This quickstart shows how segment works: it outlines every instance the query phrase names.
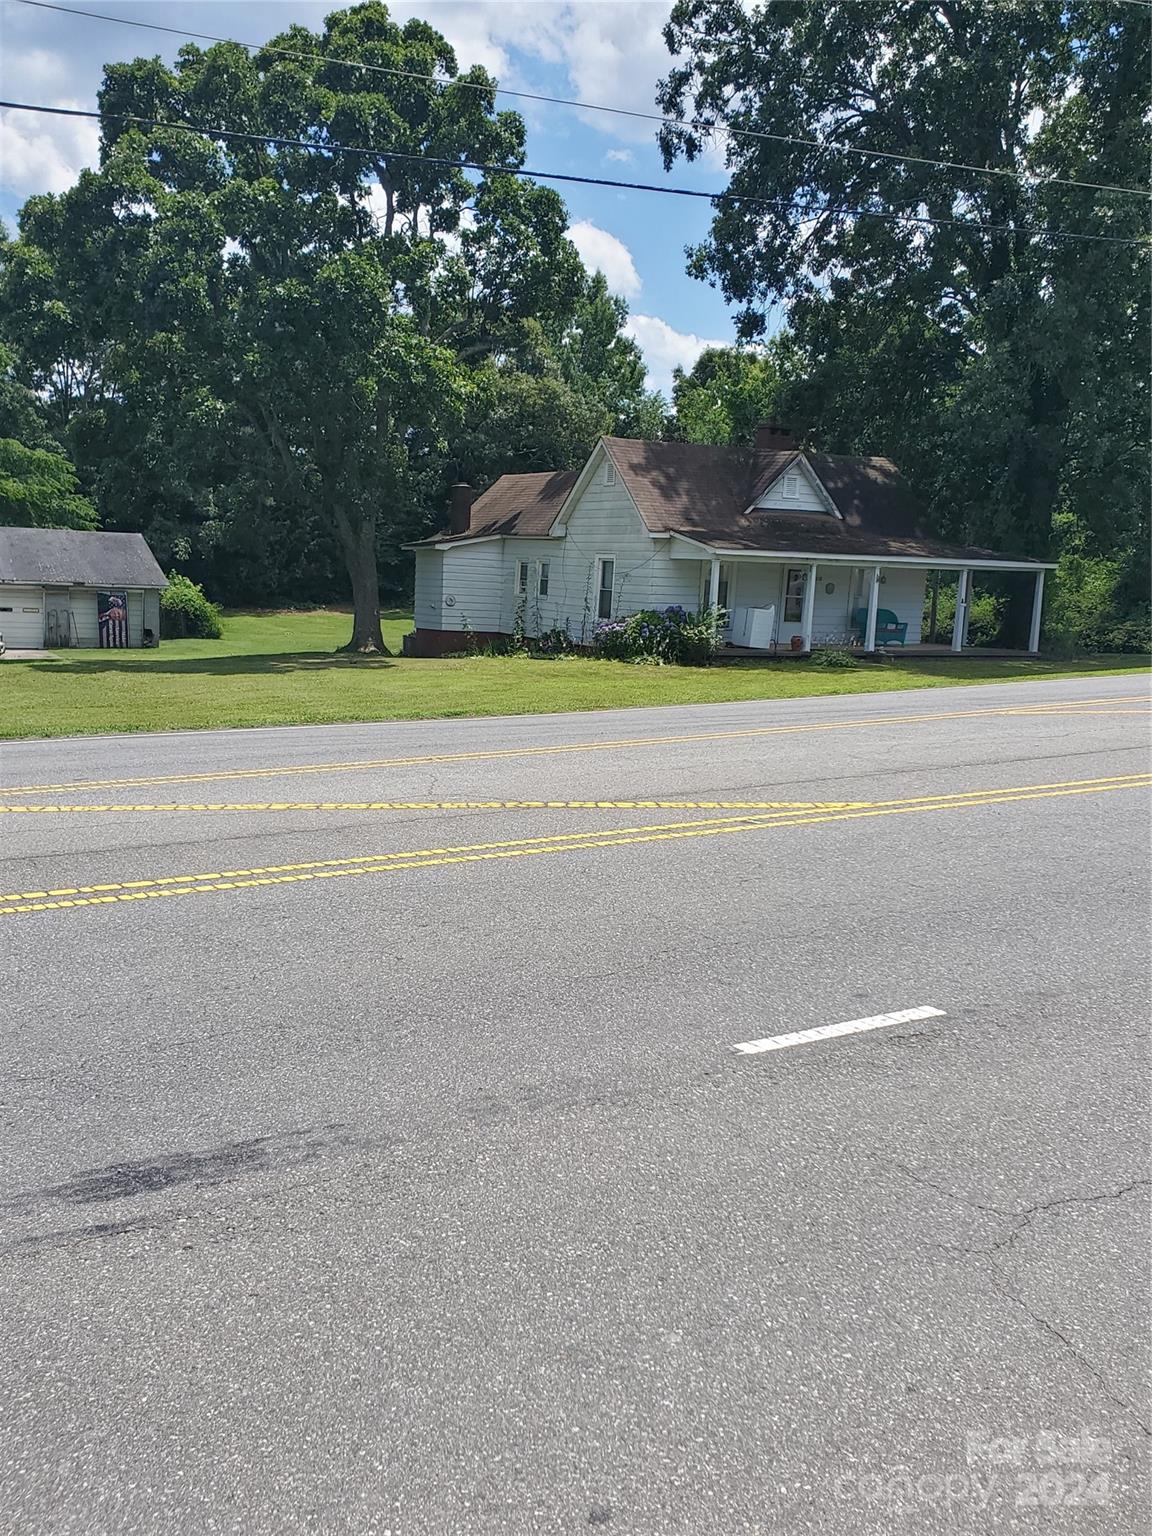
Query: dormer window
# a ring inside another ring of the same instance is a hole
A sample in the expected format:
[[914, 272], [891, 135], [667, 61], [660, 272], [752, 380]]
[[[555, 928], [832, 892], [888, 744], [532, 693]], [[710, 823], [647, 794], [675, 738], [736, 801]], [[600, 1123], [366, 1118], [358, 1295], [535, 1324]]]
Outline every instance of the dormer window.
[[800, 491], [799, 475], [795, 471], [784, 474], [782, 485], [782, 495], [785, 499], [794, 500], [799, 499]]

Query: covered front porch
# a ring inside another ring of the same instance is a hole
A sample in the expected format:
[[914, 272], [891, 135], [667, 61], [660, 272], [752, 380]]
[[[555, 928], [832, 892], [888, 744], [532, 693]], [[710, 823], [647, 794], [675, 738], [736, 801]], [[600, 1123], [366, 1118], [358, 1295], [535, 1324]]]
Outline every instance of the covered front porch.
[[[891, 652], [912, 656], [1025, 655], [1039, 652], [1046, 572], [1052, 566], [1030, 561], [947, 561], [938, 558], [898, 556], [869, 561], [841, 556], [821, 557], [715, 549], [704, 559], [699, 557], [701, 606], [724, 611], [724, 648], [731, 654], [768, 655], [804, 655], [818, 649], [839, 648], [865, 653]], [[975, 582], [980, 573], [1016, 572], [1030, 583], [1030, 615], [1025, 649], [969, 645], [969, 626]]]

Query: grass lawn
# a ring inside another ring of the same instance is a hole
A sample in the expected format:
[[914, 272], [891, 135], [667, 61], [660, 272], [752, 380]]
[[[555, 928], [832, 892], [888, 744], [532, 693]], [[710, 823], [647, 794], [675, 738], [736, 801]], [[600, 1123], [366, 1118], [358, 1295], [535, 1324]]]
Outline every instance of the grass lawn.
[[[331, 610], [306, 613], [243, 613], [226, 617], [222, 640], [166, 641], [155, 651], [65, 651], [52, 660], [0, 662], [0, 737], [12, 738], [114, 732], [510, 714], [904, 690], [989, 682], [1147, 671], [1148, 657], [1098, 657], [1078, 662], [907, 660], [836, 671], [792, 661], [735, 663], [709, 669], [658, 668], [571, 658], [556, 661], [481, 657], [442, 660], [368, 659], [332, 654], [351, 632], [349, 615]], [[386, 644], [398, 651], [411, 616], [391, 611], [383, 619]]]

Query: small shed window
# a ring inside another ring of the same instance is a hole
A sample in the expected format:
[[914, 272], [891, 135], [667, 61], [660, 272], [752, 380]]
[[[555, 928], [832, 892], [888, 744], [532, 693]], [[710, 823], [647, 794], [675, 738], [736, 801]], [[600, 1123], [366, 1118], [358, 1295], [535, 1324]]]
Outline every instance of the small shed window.
[[599, 561], [598, 578], [597, 613], [599, 619], [608, 621], [612, 616], [614, 581], [614, 559], [604, 557]]
[[539, 597], [544, 597], [548, 595], [549, 587], [549, 561], [541, 561], [539, 565], [538, 576], [538, 585], [537, 589]]
[[528, 591], [529, 579], [529, 562], [525, 561], [519, 561], [517, 569], [517, 592], [521, 595], [526, 595]]

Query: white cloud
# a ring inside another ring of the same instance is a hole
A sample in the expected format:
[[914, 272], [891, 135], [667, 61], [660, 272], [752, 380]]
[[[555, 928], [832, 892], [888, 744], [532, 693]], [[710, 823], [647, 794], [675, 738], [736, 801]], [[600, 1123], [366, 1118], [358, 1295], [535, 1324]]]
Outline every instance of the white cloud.
[[[98, 125], [90, 120], [40, 117], [13, 111], [0, 112], [0, 188], [21, 197], [37, 193], [61, 193], [74, 183], [81, 169], [95, 165], [98, 159], [99, 137]], [[81, 105], [66, 100], [62, 105]]]
[[625, 330], [639, 346], [644, 356], [649, 375], [649, 386], [667, 395], [671, 391], [673, 369], [677, 367], [690, 370], [702, 352], [709, 348], [733, 346], [732, 339], [706, 339], [691, 333], [679, 333], [662, 318], [634, 313], [626, 323]]
[[568, 234], [588, 270], [602, 272], [607, 280], [610, 290], [625, 297], [635, 297], [640, 291], [642, 284], [629, 248], [616, 237], [589, 221], [579, 221], [570, 227]]
[[[658, 4], [584, 3], [566, 7], [565, 65], [576, 96], [581, 100], [654, 116], [658, 113], [655, 97], [657, 80], [668, 72], [672, 61], [661, 33], [667, 18], [667, 7]], [[614, 138], [630, 142], [652, 141], [659, 125], [643, 119], [591, 112], [582, 115], [589, 125]]]
[[633, 152], [628, 149], [623, 149], [615, 148], [608, 151], [604, 158], [608, 162], [616, 162], [624, 164], [629, 164], [633, 162], [634, 158]]
[[[524, 58], [564, 68], [572, 97], [594, 104], [656, 116], [655, 85], [674, 63], [661, 36], [668, 8], [651, 0], [646, 3], [625, 3], [621, 0], [503, 0], [477, 4], [475, 0], [410, 0], [392, 7], [397, 19], [420, 15], [444, 34], [456, 50], [463, 67], [482, 62], [506, 87], [541, 90], [540, 82], [523, 74]], [[610, 138], [627, 143], [652, 142], [658, 126], [656, 122], [599, 112], [580, 113], [582, 121]], [[540, 109], [529, 103], [505, 99], [499, 103], [535, 117]]]

